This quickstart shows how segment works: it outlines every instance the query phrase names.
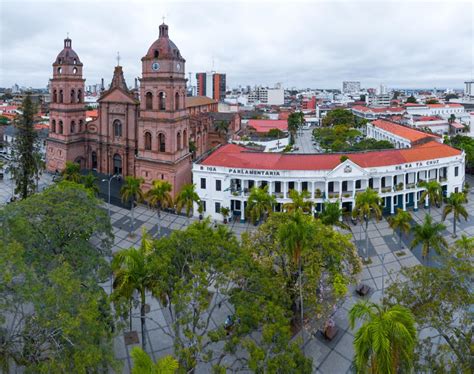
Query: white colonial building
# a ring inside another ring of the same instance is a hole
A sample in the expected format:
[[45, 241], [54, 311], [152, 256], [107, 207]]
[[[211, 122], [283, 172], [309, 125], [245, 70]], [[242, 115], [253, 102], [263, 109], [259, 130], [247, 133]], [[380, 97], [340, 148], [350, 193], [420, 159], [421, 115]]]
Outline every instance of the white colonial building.
[[463, 152], [428, 138], [426, 142], [409, 148], [354, 153], [340, 154], [296, 154], [255, 152], [239, 145], [229, 144], [222, 146], [206, 157], [195, 162], [193, 166], [193, 181], [204, 208], [204, 215], [217, 220], [222, 220], [221, 207], [229, 207], [233, 216], [241, 220], [246, 220], [245, 210], [250, 190], [255, 186], [268, 186], [269, 192], [276, 197], [277, 204], [274, 209], [280, 212], [284, 203], [290, 202], [289, 191], [293, 189], [298, 191], [309, 190], [311, 200], [315, 203], [314, 212], [322, 211], [324, 201], [338, 201], [343, 209], [350, 211], [354, 208], [356, 195], [370, 187], [376, 190], [382, 196], [384, 212], [393, 214], [397, 208], [406, 209], [411, 206], [416, 211], [421, 204], [420, 197], [423, 190], [419, 185], [419, 181], [430, 180], [440, 181], [445, 195], [462, 190], [464, 183], [465, 157]]

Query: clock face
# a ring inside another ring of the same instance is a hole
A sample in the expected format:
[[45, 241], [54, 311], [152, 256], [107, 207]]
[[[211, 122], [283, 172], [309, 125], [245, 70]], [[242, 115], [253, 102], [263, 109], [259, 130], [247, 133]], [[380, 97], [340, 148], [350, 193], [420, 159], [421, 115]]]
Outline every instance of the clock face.
[[178, 63], [176, 66], [177, 70], [180, 71], [181, 67], [182, 66]]
[[154, 71], [158, 71], [160, 67], [160, 64], [157, 62], [153, 62], [151, 68], [152, 66], [152, 70]]

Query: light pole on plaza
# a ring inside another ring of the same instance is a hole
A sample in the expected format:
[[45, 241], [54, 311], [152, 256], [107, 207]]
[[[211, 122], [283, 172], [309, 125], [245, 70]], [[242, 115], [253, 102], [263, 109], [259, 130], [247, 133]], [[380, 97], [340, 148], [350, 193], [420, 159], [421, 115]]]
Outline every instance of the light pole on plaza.
[[107, 178], [100, 180], [103, 182], [108, 182], [108, 215], [110, 219], [110, 209], [111, 191], [111, 181], [115, 178], [117, 178], [117, 180], [120, 180], [120, 174], [113, 174], [108, 180]]

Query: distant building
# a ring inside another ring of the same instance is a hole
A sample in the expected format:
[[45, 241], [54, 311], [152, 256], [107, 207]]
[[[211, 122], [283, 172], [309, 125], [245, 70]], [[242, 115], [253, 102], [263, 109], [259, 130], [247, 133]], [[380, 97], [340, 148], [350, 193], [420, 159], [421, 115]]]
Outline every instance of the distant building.
[[361, 88], [361, 85], [359, 81], [343, 81], [342, 88], [342, 92], [345, 93], [351, 93], [360, 92]]
[[266, 105], [284, 105], [284, 89], [280, 87], [272, 88], [257, 86], [254, 90], [249, 93], [248, 98], [248, 103], [253, 104], [258, 104], [258, 103]]
[[224, 74], [213, 72], [205, 72], [196, 74], [197, 86], [197, 96], [206, 96], [215, 100], [220, 101], [224, 100], [226, 89], [226, 74]]
[[465, 84], [465, 90], [464, 92], [466, 96], [474, 97], [474, 80], [469, 81], [464, 82]]

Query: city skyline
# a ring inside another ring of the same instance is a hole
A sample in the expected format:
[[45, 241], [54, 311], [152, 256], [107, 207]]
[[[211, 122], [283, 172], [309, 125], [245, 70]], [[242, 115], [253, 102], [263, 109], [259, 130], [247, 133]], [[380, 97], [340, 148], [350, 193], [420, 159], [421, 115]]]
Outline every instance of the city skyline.
[[[141, 65], [140, 60], [145, 54], [150, 43], [158, 37], [158, 27], [164, 15], [170, 28], [170, 37], [178, 46], [187, 62], [186, 73], [192, 72], [194, 85], [196, 72], [214, 70], [227, 74], [228, 87], [265, 84], [271, 86], [280, 81], [284, 87], [297, 87], [340, 88], [343, 80], [360, 80], [363, 87], [375, 87], [382, 83], [393, 88], [461, 88], [464, 81], [472, 78], [473, 60], [473, 4], [469, 2], [391, 2], [377, 3], [365, 1], [312, 2], [300, 1], [293, 5], [277, 2], [201, 2], [197, 3], [177, 2], [173, 3], [140, 1], [105, 1], [98, 4], [91, 2], [28, 2], [28, 7], [14, 7], [12, 2], [4, 1], [1, 5], [1, 43], [0, 86], [9, 87], [16, 83], [22, 86], [45, 87], [51, 75], [51, 64], [61, 49], [67, 32], [72, 40], [72, 45], [83, 62], [86, 85], [98, 83], [103, 76], [106, 86], [110, 82], [118, 50], [128, 85], [132, 87], [134, 78], [140, 76]], [[37, 17], [46, 13], [49, 17]]]

